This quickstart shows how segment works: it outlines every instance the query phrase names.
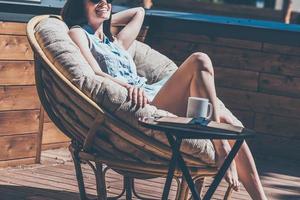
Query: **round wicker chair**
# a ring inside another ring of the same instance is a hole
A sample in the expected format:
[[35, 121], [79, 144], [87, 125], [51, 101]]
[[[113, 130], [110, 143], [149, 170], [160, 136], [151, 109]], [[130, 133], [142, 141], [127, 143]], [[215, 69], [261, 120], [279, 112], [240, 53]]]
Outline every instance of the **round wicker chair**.
[[[172, 114], [166, 111], [160, 110], [150, 105], [137, 111], [130, 106], [130, 102], [125, 102], [127, 90], [111, 81], [95, 75], [88, 66], [84, 58], [80, 55], [80, 51], [67, 35], [68, 27], [61, 21], [59, 16], [42, 15], [32, 18], [27, 26], [27, 35], [35, 55], [35, 71], [36, 85], [41, 102], [48, 115], [58, 128], [72, 140], [70, 147], [74, 162], [81, 200], [87, 199], [81, 166], [81, 162], [89, 164], [95, 173], [98, 199], [108, 199], [105, 182], [105, 173], [109, 167], [124, 176], [124, 188], [122, 193], [116, 197], [109, 197], [109, 199], [119, 199], [126, 191], [126, 199], [132, 199], [132, 193], [140, 199], [150, 199], [137, 195], [134, 189], [134, 178], [146, 179], [156, 177], [163, 177], [167, 176], [168, 165], [171, 155], [171, 151], [166, 141], [159, 133], [139, 126], [137, 122], [137, 117], [159, 115], [164, 116]], [[192, 155], [185, 153], [184, 158], [190, 168], [192, 176], [197, 180], [201, 180], [205, 177], [216, 175], [215, 167]], [[145, 71], [141, 70], [143, 63], [137, 64], [138, 68], [147, 79], [153, 82], [176, 70], [175, 64], [169, 61], [164, 61], [166, 67], [162, 69], [156, 68], [149, 68]], [[185, 181], [180, 179], [182, 173], [177, 169], [175, 173], [178, 184], [176, 199], [187, 199], [188, 191]], [[135, 46], [144, 46], [141, 42], [135, 41]], [[142, 55], [134, 54], [135, 62]], [[225, 200], [229, 195], [231, 190], [229, 188], [225, 195]], [[75, 72], [76, 67], [85, 69], [79, 72]], [[166, 60], [164, 56], [154, 51], [155, 56], [161, 56]], [[63, 38], [57, 37], [64, 31]], [[80, 61], [74, 59], [79, 56]], [[160, 70], [158, 74], [155, 70]], [[151, 76], [152, 71], [155, 75]]]

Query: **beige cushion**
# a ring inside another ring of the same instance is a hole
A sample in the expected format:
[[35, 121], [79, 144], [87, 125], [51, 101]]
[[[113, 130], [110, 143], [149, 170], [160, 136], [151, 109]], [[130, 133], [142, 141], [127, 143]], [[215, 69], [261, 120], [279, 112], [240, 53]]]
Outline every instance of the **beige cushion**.
[[146, 77], [148, 81], [148, 84], [151, 84], [161, 80], [161, 79], [174, 73], [177, 69], [178, 68], [174, 62], [167, 57], [157, 51], [153, 49], [148, 45], [144, 43], [137, 41], [135, 41], [131, 46], [128, 51], [132, 56], [134, 60], [137, 67], [137, 71], [139, 75]]
[[[155, 106], [147, 105], [143, 108], [137, 110], [131, 106], [131, 102], [126, 101], [127, 97], [127, 90], [123, 87], [109, 79], [95, 75], [92, 69], [82, 55], [78, 47], [73, 43], [68, 34], [68, 28], [63, 22], [55, 18], [48, 18], [39, 23], [35, 30], [38, 42], [49, 59], [56, 66], [60, 72], [72, 82], [76, 86], [100, 106], [111, 113], [115, 114], [119, 119], [142, 131], [147, 135], [155, 138], [166, 145], [166, 139], [163, 134], [156, 134], [151, 130], [140, 127], [137, 122], [138, 117], [149, 117], [157, 115], [162, 116], [174, 115], [164, 110], [157, 109]], [[165, 76], [175, 72], [177, 67], [169, 58], [152, 49], [148, 45], [135, 41], [129, 50], [134, 59], [139, 74], [145, 76], [152, 83], [160, 80]], [[214, 163], [214, 151], [212, 143], [208, 140], [185, 140], [182, 149], [185, 153], [190, 154], [208, 163]]]

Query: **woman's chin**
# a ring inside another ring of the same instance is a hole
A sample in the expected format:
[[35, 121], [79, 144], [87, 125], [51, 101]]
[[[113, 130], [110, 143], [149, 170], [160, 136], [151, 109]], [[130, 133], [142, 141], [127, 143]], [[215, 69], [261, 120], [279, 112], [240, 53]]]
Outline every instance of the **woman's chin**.
[[104, 13], [96, 16], [98, 17], [96, 18], [100, 18], [104, 20], [108, 20], [110, 16], [109, 15], [109, 14]]

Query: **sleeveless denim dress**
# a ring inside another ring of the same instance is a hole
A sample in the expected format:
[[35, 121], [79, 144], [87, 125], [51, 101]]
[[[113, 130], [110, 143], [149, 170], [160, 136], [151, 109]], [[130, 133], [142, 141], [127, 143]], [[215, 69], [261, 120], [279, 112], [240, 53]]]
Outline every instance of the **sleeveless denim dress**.
[[152, 101], [160, 89], [165, 83], [169, 78], [170, 76], [165, 77], [161, 80], [157, 82], [150, 85], [146, 83], [147, 79], [143, 77], [138, 76], [136, 69], [136, 66], [130, 54], [125, 50], [117, 44], [112, 42], [105, 36], [102, 42], [94, 33], [94, 31], [90, 25], [85, 25], [82, 27], [88, 37], [90, 49], [93, 55], [101, 69], [104, 72], [119, 80], [143, 89], [149, 101]]

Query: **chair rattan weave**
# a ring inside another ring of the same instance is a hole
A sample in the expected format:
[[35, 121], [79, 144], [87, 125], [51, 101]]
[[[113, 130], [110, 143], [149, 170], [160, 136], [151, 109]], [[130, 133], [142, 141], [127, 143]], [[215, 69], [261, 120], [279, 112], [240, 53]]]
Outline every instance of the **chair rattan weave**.
[[[171, 156], [171, 150], [154, 139], [149, 137], [139, 130], [127, 123], [123, 121], [96, 103], [58, 70], [57, 65], [51, 62], [48, 55], [39, 44], [35, 34], [35, 27], [42, 21], [51, 18], [61, 19], [57, 16], [44, 15], [35, 17], [27, 24], [27, 33], [29, 41], [33, 49], [35, 57], [35, 71], [36, 85], [39, 97], [44, 108], [50, 118], [58, 128], [73, 141], [69, 148], [73, 157], [80, 194], [81, 199], [88, 199], [85, 190], [81, 164], [85, 163], [89, 164], [95, 173], [97, 187], [98, 199], [108, 199], [107, 195], [105, 181], [105, 173], [109, 167], [124, 176], [124, 188], [122, 192], [119, 196], [109, 198], [112, 199], [119, 199], [126, 191], [126, 199], [132, 199], [132, 193], [140, 199], [147, 199], [149, 198], [139, 196], [134, 189], [134, 178], [146, 179], [156, 177], [162, 177], [166, 176], [168, 168], [168, 160]], [[191, 174], [201, 185], [201, 181], [208, 176], [214, 176], [216, 172], [216, 168], [187, 155], [185, 158], [191, 170]], [[112, 135], [120, 140], [124, 141], [143, 152], [143, 154], [155, 159], [151, 162], [139, 161], [136, 156], [133, 156], [114, 147], [112, 143], [107, 141], [102, 135]], [[178, 185], [178, 189], [176, 199], [186, 199], [188, 194], [187, 186], [184, 180], [180, 180], [181, 172], [177, 169], [175, 174]], [[229, 188], [225, 195], [225, 200], [229, 195], [231, 190]]]

